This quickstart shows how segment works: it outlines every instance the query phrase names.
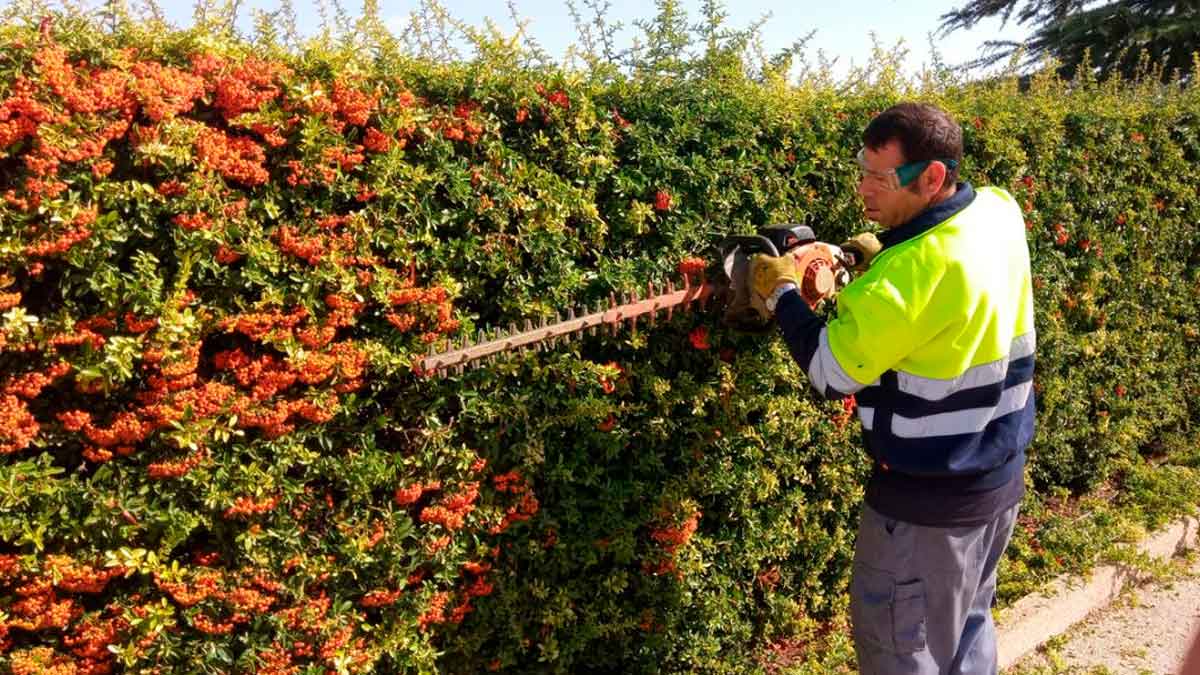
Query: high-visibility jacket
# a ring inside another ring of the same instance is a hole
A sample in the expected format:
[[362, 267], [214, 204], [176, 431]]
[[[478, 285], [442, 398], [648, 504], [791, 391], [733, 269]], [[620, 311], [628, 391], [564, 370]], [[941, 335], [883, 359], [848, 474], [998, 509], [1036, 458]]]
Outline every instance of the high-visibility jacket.
[[1033, 384], [1035, 341], [1032, 283], [1023, 216], [1015, 200], [1006, 191], [990, 187], [977, 190], [962, 182], [954, 196], [880, 237], [884, 246], [867, 271], [838, 294], [836, 316], [825, 325], [793, 292], [782, 296], [775, 310], [789, 348], [819, 392], [833, 399], [855, 393], [866, 446], [876, 466], [867, 491], [867, 502], [883, 514], [921, 524], [940, 525], [979, 524], [1017, 502], [1023, 490], [1024, 452], [1035, 432]]

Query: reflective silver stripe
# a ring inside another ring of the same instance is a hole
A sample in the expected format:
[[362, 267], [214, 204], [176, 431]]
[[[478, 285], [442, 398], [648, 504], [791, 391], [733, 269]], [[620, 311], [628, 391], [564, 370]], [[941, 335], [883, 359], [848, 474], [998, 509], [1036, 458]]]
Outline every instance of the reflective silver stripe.
[[1005, 389], [996, 407], [976, 408], [912, 418], [896, 415], [892, 417], [891, 431], [895, 436], [903, 438], [921, 438], [976, 433], [982, 432], [991, 421], [1022, 409], [1027, 403], [1033, 382], [1030, 381]]
[[1031, 331], [1014, 339], [1011, 344], [1009, 355], [1002, 359], [973, 367], [957, 377], [950, 379], [925, 378], [908, 373], [898, 371], [898, 388], [902, 392], [918, 396], [930, 401], [939, 401], [959, 391], [1003, 382], [1007, 374], [1010, 361], [1026, 357], [1034, 353], [1036, 342], [1035, 333]]
[[827, 328], [822, 327], [819, 336], [819, 344], [806, 370], [813, 386], [819, 393], [824, 394], [828, 386], [836, 391], [845, 394], [853, 394], [870, 385], [860, 384], [846, 373], [833, 354], [829, 345], [827, 334]]
[[873, 422], [875, 410], [873, 407], [858, 407], [857, 410], [863, 429], [867, 431], [871, 431], [873, 427]]
[[1017, 360], [1034, 354], [1036, 346], [1036, 333], [1031, 329], [1029, 332], [1014, 338], [1010, 352], [1009, 360]]

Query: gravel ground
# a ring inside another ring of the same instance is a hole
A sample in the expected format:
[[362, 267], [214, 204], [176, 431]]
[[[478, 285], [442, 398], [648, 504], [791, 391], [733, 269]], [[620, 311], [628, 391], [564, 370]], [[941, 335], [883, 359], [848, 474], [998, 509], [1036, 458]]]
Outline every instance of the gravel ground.
[[1065, 634], [1051, 639], [1046, 646], [1006, 671], [1007, 675], [1026, 675], [1051, 673], [1133, 675], [1173, 675], [1179, 672], [1185, 655], [1200, 624], [1200, 558], [1195, 558], [1189, 563], [1181, 562], [1178, 576], [1167, 582], [1154, 583], [1126, 591], [1122, 597], [1108, 607], [1097, 611]]

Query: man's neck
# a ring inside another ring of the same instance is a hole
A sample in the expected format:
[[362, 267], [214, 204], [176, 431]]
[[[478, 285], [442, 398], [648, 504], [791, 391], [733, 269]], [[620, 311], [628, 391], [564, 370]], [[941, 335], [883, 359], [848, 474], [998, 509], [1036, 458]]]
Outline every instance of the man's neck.
[[953, 197], [957, 192], [957, 185], [953, 184], [931, 197], [931, 201], [905, 221], [889, 227], [886, 229], [892, 229], [903, 226], [907, 224], [929, 210]]
[[931, 201], [926, 207], [926, 209], [931, 208], [949, 199], [955, 195], [957, 191], [957, 184], [952, 184], [936, 194]]

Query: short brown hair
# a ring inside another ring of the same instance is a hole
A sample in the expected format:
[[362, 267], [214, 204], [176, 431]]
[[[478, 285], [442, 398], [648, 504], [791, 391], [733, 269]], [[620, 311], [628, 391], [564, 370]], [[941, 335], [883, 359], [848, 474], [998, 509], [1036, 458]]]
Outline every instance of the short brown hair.
[[[905, 162], [932, 160], [953, 160], [961, 166], [963, 147], [961, 127], [948, 113], [930, 104], [906, 102], [896, 105], [877, 115], [868, 125], [863, 133], [864, 144], [874, 151], [894, 140], [899, 143]], [[957, 166], [948, 170], [941, 189], [954, 185], [958, 181], [959, 173]]]

